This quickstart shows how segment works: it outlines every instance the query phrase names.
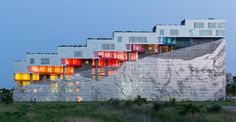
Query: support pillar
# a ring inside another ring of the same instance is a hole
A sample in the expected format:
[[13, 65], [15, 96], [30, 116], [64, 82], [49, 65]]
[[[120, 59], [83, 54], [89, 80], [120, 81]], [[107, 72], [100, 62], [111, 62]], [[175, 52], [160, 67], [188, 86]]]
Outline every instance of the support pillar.
[[57, 78], [60, 79], [61, 79], [59, 74], [58, 76], [57, 74]]
[[127, 61], [131, 60], [130, 59], [130, 52], [127, 52]]
[[33, 84], [33, 73], [30, 73], [30, 84]]
[[105, 60], [105, 76], [108, 76], [108, 60]]
[[66, 66], [63, 66], [63, 80], [67, 79], [66, 78]]
[[99, 59], [95, 59], [95, 79], [97, 82], [98, 78], [98, 63]]

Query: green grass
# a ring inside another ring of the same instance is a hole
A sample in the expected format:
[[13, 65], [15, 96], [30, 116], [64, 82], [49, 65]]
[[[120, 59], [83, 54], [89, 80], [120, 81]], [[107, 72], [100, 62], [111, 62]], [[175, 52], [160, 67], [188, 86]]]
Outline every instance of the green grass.
[[[166, 121], [170, 122], [174, 121], [179, 122], [202, 122], [206, 121], [215, 122], [232, 122], [236, 121], [236, 112], [230, 111], [222, 110], [218, 112], [212, 113], [207, 112], [205, 108], [214, 104], [217, 104], [221, 106], [230, 105], [236, 105], [236, 103], [232, 102], [177, 102], [173, 105], [169, 105], [164, 102], [160, 102], [160, 109], [156, 110], [153, 109], [153, 102], [144, 103], [140, 105], [133, 103], [135, 102], [118, 101], [113, 102], [95, 102], [67, 103], [63, 102], [41, 103], [16, 103], [8, 104], [0, 103], [0, 122], [45, 122], [43, 121], [52, 122], [141, 122], [145, 121], [149, 122], [156, 121]], [[189, 113], [182, 115], [180, 110], [183, 110], [183, 106], [191, 103], [201, 109], [199, 112]]]

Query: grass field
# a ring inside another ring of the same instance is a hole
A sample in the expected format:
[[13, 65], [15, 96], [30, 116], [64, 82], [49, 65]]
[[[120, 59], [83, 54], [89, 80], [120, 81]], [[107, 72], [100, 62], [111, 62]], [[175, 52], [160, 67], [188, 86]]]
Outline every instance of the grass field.
[[[232, 111], [220, 110], [211, 112], [207, 111], [207, 107], [211, 106], [216, 104], [221, 106], [230, 105], [236, 105], [236, 103], [230, 102], [177, 102], [173, 103], [163, 102], [151, 102], [136, 104], [131, 101], [122, 101], [115, 100], [108, 102], [91, 102], [69, 103], [16, 103], [8, 104], [0, 103], [0, 122], [38, 122], [95, 122], [153, 122], [165, 121], [170, 122], [174, 121], [181, 122], [187, 122], [191, 121], [202, 122], [206, 121], [215, 122], [232, 122], [236, 121], [236, 113]], [[190, 107], [185, 107], [189, 105]], [[193, 109], [187, 109], [191, 108]]]

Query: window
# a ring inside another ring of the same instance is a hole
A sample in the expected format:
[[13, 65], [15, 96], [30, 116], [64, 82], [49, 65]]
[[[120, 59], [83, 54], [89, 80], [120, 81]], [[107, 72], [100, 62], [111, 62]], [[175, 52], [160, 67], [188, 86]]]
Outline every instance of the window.
[[208, 23], [208, 28], [216, 28], [216, 23]]
[[82, 57], [82, 51], [74, 51], [74, 57]]
[[165, 34], [163, 29], [160, 29], [160, 35], [164, 35]]
[[172, 29], [174, 30], [170, 30], [170, 35], [178, 35], [179, 33], [180, 32], [176, 29]]
[[196, 36], [197, 34], [195, 30], [189, 30], [189, 35], [192, 36]]
[[216, 36], [224, 36], [225, 35], [225, 31], [223, 30], [216, 30]]
[[162, 44], [163, 42], [162, 38], [160, 37], [158, 37], [157, 40], [158, 40], [158, 44]]
[[200, 30], [199, 33], [200, 36], [211, 36], [212, 34], [212, 30]]
[[138, 37], [134, 37], [132, 36], [130, 37], [129, 38], [129, 42], [143, 43], [146, 43], [147, 41], [147, 37], [141, 37], [143, 36]]
[[30, 58], [30, 64], [34, 64], [35, 62], [34, 58]]
[[115, 44], [103, 44], [101, 45], [102, 49], [103, 50], [114, 50], [115, 48]]
[[195, 22], [194, 24], [194, 28], [204, 28], [204, 23], [202, 22]]
[[50, 59], [48, 58], [41, 58], [41, 64], [50, 64]]
[[218, 23], [218, 28], [225, 28], [225, 24], [223, 23]]
[[122, 37], [119, 36], [118, 38], [118, 42], [120, 42], [121, 44], [122, 40]]
[[131, 45], [130, 44], [126, 44], [126, 50], [131, 50]]

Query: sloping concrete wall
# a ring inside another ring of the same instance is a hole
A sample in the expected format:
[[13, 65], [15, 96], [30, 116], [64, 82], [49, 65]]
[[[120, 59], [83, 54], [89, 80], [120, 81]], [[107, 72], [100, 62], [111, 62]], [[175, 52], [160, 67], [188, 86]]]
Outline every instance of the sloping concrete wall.
[[80, 91], [79, 96], [81, 96], [83, 101], [103, 100], [107, 100], [113, 98], [124, 99], [124, 100], [136, 98], [138, 94], [150, 100], [167, 100], [170, 98], [175, 98], [178, 100], [192, 100], [196, 101], [215, 100], [223, 99], [225, 96], [226, 79], [225, 68], [225, 40], [219, 40], [219, 41], [207, 43], [175, 51], [157, 56], [152, 56], [141, 59], [134, 62], [127, 62], [119, 69], [117, 74], [112, 76], [106, 77], [101, 80], [97, 81], [82, 77], [73, 77], [74, 80], [80, 80]]

